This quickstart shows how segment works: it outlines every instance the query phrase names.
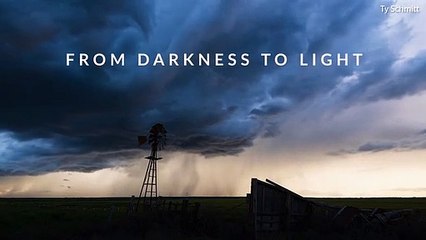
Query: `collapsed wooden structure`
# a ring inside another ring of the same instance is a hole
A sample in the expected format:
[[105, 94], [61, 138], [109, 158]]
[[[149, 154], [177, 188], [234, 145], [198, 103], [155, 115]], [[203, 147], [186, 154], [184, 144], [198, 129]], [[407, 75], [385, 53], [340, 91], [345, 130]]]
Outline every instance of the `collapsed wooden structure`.
[[[410, 216], [414, 215], [414, 211], [410, 209], [387, 211], [380, 209], [361, 209], [349, 206], [339, 207], [319, 203], [303, 197], [292, 191], [272, 181], [267, 179], [266, 182], [253, 178], [251, 181], [251, 192], [248, 196], [250, 217], [254, 239], [284, 239], [293, 238], [291, 235], [297, 232], [339, 232], [346, 236], [371, 236], [377, 239], [377, 236], [382, 236], [384, 231], [390, 231], [387, 226], [401, 223], [407, 223]], [[344, 237], [338, 239], [353, 239]]]

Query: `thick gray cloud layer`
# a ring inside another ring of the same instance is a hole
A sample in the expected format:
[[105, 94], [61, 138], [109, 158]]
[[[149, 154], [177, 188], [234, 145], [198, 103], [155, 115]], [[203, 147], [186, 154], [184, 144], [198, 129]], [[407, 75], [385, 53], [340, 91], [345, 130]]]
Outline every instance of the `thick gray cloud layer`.
[[408, 137], [397, 140], [390, 141], [388, 140], [381, 140], [373, 142], [368, 142], [360, 146], [356, 149], [346, 150], [342, 150], [338, 152], [331, 153], [332, 155], [347, 154], [352, 154], [366, 152], [377, 152], [389, 150], [398, 151], [408, 151], [413, 150], [426, 149], [426, 130], [423, 130], [417, 134], [412, 135]]
[[[279, 134], [278, 127], [283, 115], [288, 114], [303, 103], [327, 94], [346, 105], [361, 101], [396, 98], [424, 90], [425, 57], [416, 58], [395, 73], [391, 68], [397, 57], [385, 44], [381, 44], [382, 37], [377, 32], [385, 17], [377, 13], [374, 1], [264, 1], [155, 1], [125, 1], [53, 1], [29, 0], [24, 2], [4, 1], [0, 3], [1, 36], [0, 123], [0, 174], [33, 174], [61, 170], [92, 171], [116, 164], [112, 151], [125, 158], [135, 156], [131, 150], [136, 146], [135, 136], [144, 133], [156, 122], [163, 122], [170, 133], [169, 149], [199, 153], [208, 156], [238, 154], [251, 144], [257, 136], [270, 137]], [[262, 66], [261, 59], [252, 57], [249, 67], [218, 67], [170, 68], [152, 67], [138, 68], [131, 61], [123, 68], [65, 67], [65, 52], [110, 53], [126, 53], [129, 60], [138, 52], [154, 53], [185, 52], [216, 53], [247, 52], [254, 56], [262, 52], [285, 52], [293, 59], [298, 53], [327, 52], [364, 52], [366, 61], [359, 67], [328, 68], [324, 67], [301, 68], [292, 63], [284, 68]], [[356, 81], [344, 81], [357, 74]]]

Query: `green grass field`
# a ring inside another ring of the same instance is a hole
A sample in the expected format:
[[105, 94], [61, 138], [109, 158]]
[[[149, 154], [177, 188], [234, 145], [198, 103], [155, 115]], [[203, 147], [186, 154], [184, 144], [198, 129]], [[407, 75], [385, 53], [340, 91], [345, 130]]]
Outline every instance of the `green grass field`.
[[426, 211], [426, 198], [312, 198], [311, 200], [324, 203], [331, 205], [338, 206], [351, 206], [361, 208], [372, 208], [395, 209], [416, 209]]
[[[93, 237], [100, 232], [107, 231], [113, 227], [118, 229], [114, 235], [109, 235], [110, 239], [125, 235], [127, 231], [134, 231], [122, 226], [129, 224], [126, 212], [129, 200], [128, 198], [47, 198], [21, 199], [5, 198], [0, 200], [0, 239], [84, 239], [88, 235], [92, 239], [103, 239], [102, 234], [99, 238]], [[199, 215], [200, 223], [196, 225], [207, 229], [206, 232], [215, 238], [221, 238], [220, 233], [241, 232], [247, 231], [248, 226], [248, 204], [245, 197], [193, 197], [187, 198], [191, 203], [200, 202]], [[426, 198], [322, 198], [312, 200], [336, 206], [342, 206], [346, 205], [363, 208], [403, 209], [410, 208], [426, 211]], [[142, 219], [139, 226], [147, 228], [158, 228], [158, 226], [148, 226]], [[168, 201], [179, 202], [184, 198], [163, 198]], [[138, 234], [146, 236], [146, 232], [138, 232], [131, 236], [138, 240]], [[171, 221], [164, 224], [172, 227], [176, 222]], [[205, 237], [205, 233], [199, 232], [200, 237]], [[139, 214], [143, 220], [143, 210]]]

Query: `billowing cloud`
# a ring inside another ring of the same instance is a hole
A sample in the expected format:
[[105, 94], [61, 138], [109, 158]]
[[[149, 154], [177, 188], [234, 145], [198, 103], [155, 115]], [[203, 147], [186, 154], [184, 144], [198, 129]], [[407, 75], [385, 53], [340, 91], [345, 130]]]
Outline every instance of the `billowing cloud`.
[[[81, 1], [59, 2], [29, 0], [18, 3], [7, 1], [0, 3], [1, 34], [3, 42], [0, 46], [1, 55], [0, 106], [1, 175], [32, 174], [64, 170], [87, 172], [126, 163], [127, 159], [137, 157], [135, 136], [145, 133], [156, 122], [164, 123], [170, 135], [169, 149], [201, 154], [207, 156], [234, 155], [253, 145], [253, 140], [260, 136], [271, 137], [279, 134], [279, 123], [308, 102], [322, 101], [335, 102], [332, 106], [347, 106], [361, 102], [397, 98], [426, 89], [423, 79], [426, 60], [421, 56], [402, 61], [391, 47], [383, 43], [386, 39], [385, 17], [379, 13], [375, 2], [366, 0], [346, 2], [336, 1], [319, 2], [301, 1], [285, 2], [279, 1], [187, 1], [183, 2], [163, 1], [127, 1], [123, 4], [112, 1]], [[108, 53], [126, 53], [129, 60], [138, 52], [154, 53], [185, 52], [216, 53], [250, 53], [252, 63], [247, 67], [147, 67], [141, 68], [130, 62], [124, 67], [65, 67], [65, 52]], [[294, 59], [298, 53], [347, 52], [365, 52], [361, 67], [350, 66], [338, 68], [318, 67], [300, 68], [294, 62], [283, 68], [262, 66], [261, 58], [255, 58], [261, 52], [284, 52]], [[401, 28], [401, 32], [409, 33], [410, 28]], [[371, 143], [361, 149], [375, 148]]]

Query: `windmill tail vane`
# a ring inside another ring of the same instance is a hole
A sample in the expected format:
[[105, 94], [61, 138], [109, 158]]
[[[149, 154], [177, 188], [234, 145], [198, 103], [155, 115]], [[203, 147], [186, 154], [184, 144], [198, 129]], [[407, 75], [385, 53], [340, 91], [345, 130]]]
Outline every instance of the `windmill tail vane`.
[[139, 146], [144, 145], [147, 141], [147, 137], [145, 136], [138, 136], [138, 140]]

